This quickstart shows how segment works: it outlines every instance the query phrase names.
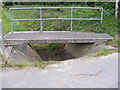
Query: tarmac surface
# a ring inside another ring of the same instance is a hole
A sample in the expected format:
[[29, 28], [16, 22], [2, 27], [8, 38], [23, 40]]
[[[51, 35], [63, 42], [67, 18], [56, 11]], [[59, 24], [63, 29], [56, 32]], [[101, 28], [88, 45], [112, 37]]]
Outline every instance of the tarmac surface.
[[[2, 89], [2, 69], [0, 67], [0, 90]], [[2, 47], [0, 44], [0, 66], [2, 63], [2, 54], [1, 56], [2, 51], [1, 47]]]
[[2, 87], [5, 88], [117, 88], [118, 86], [118, 53], [114, 53], [106, 56], [94, 57], [85, 57], [63, 61], [59, 63], [47, 66], [43, 71], [43, 69], [28, 67], [22, 69], [18, 69], [16, 70], [12, 68], [3, 69], [2, 83]]

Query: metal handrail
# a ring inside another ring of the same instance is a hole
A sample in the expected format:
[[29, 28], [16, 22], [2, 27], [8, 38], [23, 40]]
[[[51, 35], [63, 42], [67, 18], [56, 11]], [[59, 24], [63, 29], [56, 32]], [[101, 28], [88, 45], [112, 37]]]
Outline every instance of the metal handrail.
[[27, 7], [25, 8], [9, 8], [9, 10], [15, 10], [28, 9], [57, 9], [55, 8], [60, 9], [71, 9], [69, 8], [76, 9], [104, 9], [101, 7]]
[[[40, 23], [40, 31], [42, 31], [42, 21], [45, 20], [71, 20], [71, 26], [70, 24], [71, 30], [72, 32], [72, 25], [73, 27], [72, 23], [73, 25], [72, 21], [75, 20], [100, 20], [102, 24], [103, 16], [103, 8], [95, 7], [28, 7], [26, 8], [11, 8], [9, 9], [10, 15], [10, 23], [11, 31], [13, 32], [12, 20], [13, 21], [28, 21], [37, 20], [38, 21], [39, 19]], [[40, 12], [40, 18], [38, 19], [12, 19], [12, 15], [10, 11], [11, 10], [29, 10], [30, 9], [39, 9], [40, 10], [39, 14]], [[70, 9], [70, 18], [42, 18], [42, 9]], [[101, 11], [101, 17], [99, 18], [73, 18], [73, 9], [100, 9]]]
[[10, 19], [13, 21], [28, 21], [39, 20], [37, 21], [42, 20], [100, 20], [102, 19], [94, 18], [44, 18], [40, 19]]

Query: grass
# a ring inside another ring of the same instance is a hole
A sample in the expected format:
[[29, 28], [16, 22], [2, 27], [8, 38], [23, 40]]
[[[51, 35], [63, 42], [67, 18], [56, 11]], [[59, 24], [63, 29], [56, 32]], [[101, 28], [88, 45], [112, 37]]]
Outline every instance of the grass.
[[107, 55], [112, 53], [113, 52], [105, 48], [100, 50], [96, 53], [94, 54], [90, 54], [87, 56], [94, 57], [103, 55]]
[[18, 62], [20, 63], [9, 62], [9, 63], [6, 61], [5, 60], [1, 66], [3, 68], [7, 67], [18, 68], [31, 67], [35, 67], [43, 69], [48, 65], [57, 63], [59, 61], [37, 61], [33, 63], [22, 63]]
[[114, 40], [106, 42], [108, 46], [109, 45], [116, 47], [119, 47], [120, 45], [120, 41], [118, 40]]

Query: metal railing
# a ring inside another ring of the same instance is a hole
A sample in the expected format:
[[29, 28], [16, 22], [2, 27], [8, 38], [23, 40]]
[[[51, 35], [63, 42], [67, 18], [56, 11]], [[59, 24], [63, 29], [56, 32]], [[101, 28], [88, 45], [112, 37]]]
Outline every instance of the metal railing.
[[[26, 8], [11, 8], [9, 9], [10, 15], [10, 26], [12, 33], [13, 31], [13, 27], [12, 22], [15, 21], [32, 21], [33, 20], [40, 21], [40, 31], [42, 31], [42, 21], [45, 20], [71, 20], [70, 26], [71, 32], [72, 30], [73, 22], [71, 21], [76, 20], [100, 20], [102, 24], [103, 16], [103, 8], [95, 7], [28, 7]], [[11, 10], [30, 10], [31, 9], [38, 9], [40, 14], [40, 18], [38, 19], [12, 19], [12, 15], [10, 11]], [[42, 9], [70, 9], [70, 18], [42, 18]], [[101, 10], [101, 17], [99, 18], [73, 18], [73, 9], [97, 9]]]

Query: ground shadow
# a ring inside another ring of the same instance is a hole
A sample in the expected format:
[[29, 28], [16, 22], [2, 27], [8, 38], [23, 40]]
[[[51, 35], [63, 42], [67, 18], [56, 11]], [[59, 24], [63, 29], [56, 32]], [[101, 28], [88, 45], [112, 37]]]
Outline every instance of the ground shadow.
[[43, 61], [52, 61], [50, 60], [57, 61], [62, 61], [71, 59], [76, 58], [64, 49], [64, 48], [66, 44], [61, 44], [55, 43], [57, 44], [53, 43], [55, 44], [51, 43], [49, 44], [42, 44], [32, 45], [32, 46], [37, 52], [40, 56]]

